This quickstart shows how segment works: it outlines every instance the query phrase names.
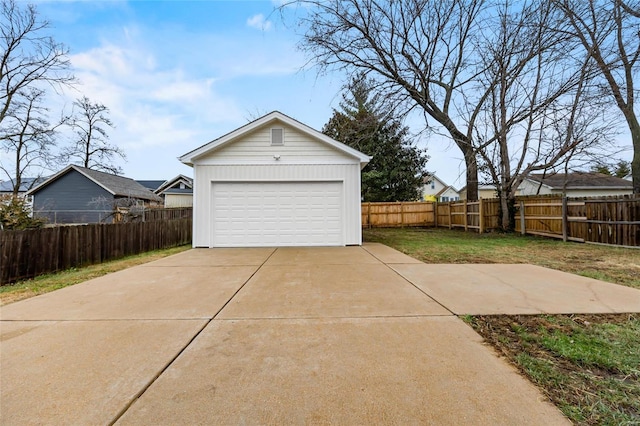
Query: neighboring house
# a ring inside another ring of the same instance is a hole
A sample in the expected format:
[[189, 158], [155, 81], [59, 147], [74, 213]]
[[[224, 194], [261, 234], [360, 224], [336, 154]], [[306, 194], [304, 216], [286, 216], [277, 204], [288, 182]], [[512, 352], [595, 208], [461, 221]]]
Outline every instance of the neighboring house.
[[[497, 192], [495, 186], [491, 185], [478, 185], [478, 198], [487, 199], [494, 198], [498, 198]], [[467, 188], [465, 185], [460, 191], [460, 200], [467, 200]]]
[[360, 184], [361, 170], [369, 161], [370, 157], [331, 138], [279, 112], [274, 111], [184, 155], [178, 159], [194, 169], [194, 222], [193, 247], [268, 246], [331, 246], [358, 245], [362, 244]]
[[546, 176], [539, 174], [532, 174], [524, 180], [521, 186], [522, 190], [522, 195], [536, 195], [559, 194], [565, 193], [569, 197], [588, 197], [607, 196], [628, 195], [633, 193], [633, 186], [631, 181], [613, 176], [594, 172], [573, 172], [568, 174], [560, 173], [553, 174]]
[[157, 188], [154, 192], [164, 199], [164, 208], [190, 207], [193, 205], [193, 179], [183, 175], [179, 175], [174, 178], [165, 182]]
[[164, 180], [136, 180], [136, 183], [137, 182], [146, 188], [153, 192], [154, 192], [162, 185], [167, 181]]
[[[478, 186], [478, 199], [487, 199], [498, 198], [496, 187], [493, 185], [482, 184]], [[467, 188], [465, 185], [460, 191], [460, 200], [467, 200]], [[522, 195], [522, 188], [521, 186], [516, 189], [515, 195], [517, 196]]]
[[71, 164], [27, 193], [33, 196], [33, 206], [35, 214], [46, 217], [50, 223], [89, 223], [112, 222], [112, 214], [117, 206], [155, 206], [161, 203], [161, 198], [132, 179], [85, 168]]
[[[22, 178], [21, 183], [18, 190], [18, 195], [24, 197], [29, 189], [30, 189], [47, 180], [47, 177], [39, 177], [35, 178]], [[0, 182], [0, 195], [9, 195], [13, 194], [14, 183], [11, 179], [7, 181]]]
[[435, 175], [430, 176], [425, 178], [422, 190], [422, 198], [426, 201], [434, 201], [443, 202], [456, 201], [460, 199], [459, 192], [452, 186], [445, 183]]

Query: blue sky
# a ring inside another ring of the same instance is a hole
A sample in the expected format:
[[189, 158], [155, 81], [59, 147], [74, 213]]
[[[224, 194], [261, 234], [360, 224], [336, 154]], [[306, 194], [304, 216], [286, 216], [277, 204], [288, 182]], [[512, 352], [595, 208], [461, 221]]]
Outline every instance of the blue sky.
[[[117, 128], [110, 131], [110, 140], [126, 151], [127, 161], [120, 164], [126, 176], [138, 179], [169, 179], [181, 173], [192, 176], [192, 169], [178, 162], [177, 157], [266, 113], [276, 109], [320, 131], [338, 105], [345, 76], [339, 73], [318, 74], [315, 68], [304, 68], [308, 58], [295, 47], [300, 39], [295, 18], [303, 9], [287, 8], [283, 19], [275, 9], [283, 0], [241, 1], [123, 1], [68, 1], [36, 0], [40, 16], [50, 21], [52, 37], [68, 46], [73, 70], [79, 81], [78, 85], [64, 94], [64, 100], [52, 107], [52, 112], [62, 109], [69, 111], [74, 99], [85, 95], [95, 102], [103, 103], [110, 108], [110, 116]], [[418, 146], [427, 148], [431, 159], [426, 168], [457, 188], [464, 186], [464, 162], [458, 149], [445, 138], [436, 135], [417, 139]], [[628, 149], [619, 157], [630, 160], [631, 154], [628, 129], [623, 128], [619, 140]], [[424, 127], [423, 117], [415, 116], [406, 122], [416, 134]]]
[[[275, 9], [279, 1], [36, 1], [40, 16], [50, 21], [52, 37], [68, 46], [73, 70], [81, 83], [65, 93], [64, 108], [70, 109], [73, 99], [84, 95], [109, 107], [110, 116], [117, 128], [110, 131], [110, 141], [127, 151], [127, 161], [121, 163], [125, 175], [137, 179], [169, 179], [180, 173], [192, 175], [192, 170], [178, 161], [177, 157], [270, 111], [278, 110], [320, 130], [338, 105], [344, 76], [336, 73], [319, 76], [315, 68], [303, 69], [307, 58], [295, 47], [299, 39], [295, 26], [295, 10], [290, 10], [285, 22]], [[464, 182], [454, 180], [462, 173], [461, 156], [454, 147], [443, 151], [441, 142], [428, 150], [432, 158], [427, 167], [449, 183], [463, 187]], [[425, 147], [426, 141], [421, 139], [420, 146]]]

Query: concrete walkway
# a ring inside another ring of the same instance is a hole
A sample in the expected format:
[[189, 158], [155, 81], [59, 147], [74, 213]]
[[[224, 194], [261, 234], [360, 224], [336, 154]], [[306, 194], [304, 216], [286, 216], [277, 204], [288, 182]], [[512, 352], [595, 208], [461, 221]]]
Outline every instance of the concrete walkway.
[[482, 342], [481, 338], [455, 315], [497, 313], [640, 312], [640, 291], [529, 265], [425, 265], [388, 247], [369, 243], [363, 247], [193, 250], [0, 308], [0, 423], [4, 425], [47, 424], [191, 425], [204, 424], [569, 424], [539, 391]]

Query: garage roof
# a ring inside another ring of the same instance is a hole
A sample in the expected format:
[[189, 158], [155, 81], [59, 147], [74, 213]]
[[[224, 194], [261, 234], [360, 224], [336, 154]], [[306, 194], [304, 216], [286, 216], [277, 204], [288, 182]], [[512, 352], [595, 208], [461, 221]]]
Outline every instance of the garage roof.
[[370, 161], [370, 157], [342, 143], [337, 141], [318, 131], [278, 111], [274, 111], [249, 123], [206, 144], [189, 152], [178, 158], [182, 162], [193, 167], [193, 162], [199, 158], [214, 151], [263, 126], [271, 123], [275, 121], [279, 121], [292, 127], [322, 142], [327, 144], [349, 156], [359, 160], [362, 168]]

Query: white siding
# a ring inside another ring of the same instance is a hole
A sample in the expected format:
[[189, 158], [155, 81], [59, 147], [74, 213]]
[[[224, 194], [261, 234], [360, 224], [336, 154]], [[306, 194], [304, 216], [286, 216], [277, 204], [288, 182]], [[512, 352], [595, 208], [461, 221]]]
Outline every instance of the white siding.
[[435, 176], [433, 176], [431, 182], [424, 184], [422, 192], [423, 197], [434, 196], [441, 192], [446, 186], [442, 181]]
[[[197, 160], [198, 165], [240, 164], [333, 164], [340, 162], [347, 164], [355, 162], [327, 144], [320, 142], [309, 136], [281, 123], [277, 122], [270, 126], [264, 126], [246, 135], [240, 140], [234, 141]], [[271, 127], [284, 128], [284, 146], [271, 146]], [[273, 156], [280, 156], [277, 160]]]
[[552, 190], [548, 187], [525, 179], [520, 186], [522, 195], [545, 195], [552, 194]]
[[165, 208], [190, 207], [193, 205], [193, 194], [165, 194], [165, 198], [164, 203]]
[[440, 195], [440, 201], [445, 201], [444, 199], [446, 196], [446, 201], [456, 201], [460, 199], [459, 194], [459, 193], [455, 191], [450, 187], [442, 193]]
[[[274, 162], [272, 157], [270, 164], [254, 165], [249, 164], [245, 165], [211, 165], [210, 161], [216, 158], [209, 157], [202, 165], [199, 159], [194, 166], [194, 225], [193, 246], [198, 247], [209, 247], [213, 244], [210, 240], [212, 234], [211, 223], [212, 218], [211, 203], [212, 186], [214, 182], [263, 182], [340, 181], [344, 182], [344, 243], [348, 245], [358, 245], [362, 243], [361, 229], [360, 168], [358, 160], [351, 160], [336, 152], [331, 148], [327, 148], [334, 153], [331, 162], [346, 162], [350, 160], [352, 164], [287, 164]], [[287, 144], [287, 132], [285, 128], [285, 144]], [[244, 144], [243, 140], [234, 144]]]

